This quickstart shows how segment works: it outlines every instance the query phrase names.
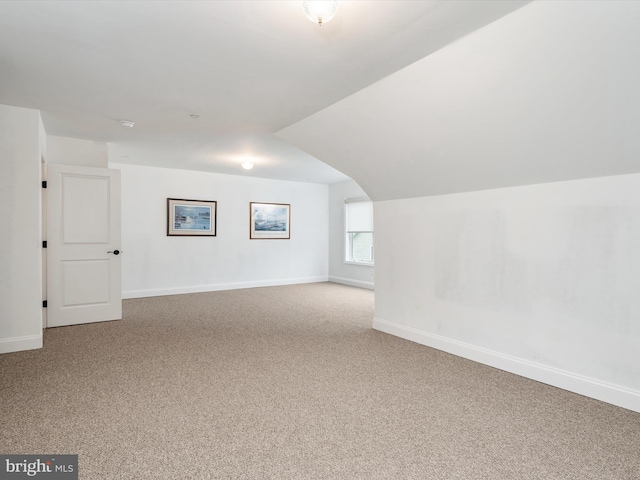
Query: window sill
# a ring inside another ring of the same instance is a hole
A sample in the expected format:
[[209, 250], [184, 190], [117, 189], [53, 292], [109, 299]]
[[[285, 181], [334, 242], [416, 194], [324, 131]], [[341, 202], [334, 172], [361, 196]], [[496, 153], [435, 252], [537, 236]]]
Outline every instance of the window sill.
[[374, 263], [362, 262], [349, 261], [345, 260], [344, 263], [350, 265], [355, 265], [373, 267], [374, 265]]

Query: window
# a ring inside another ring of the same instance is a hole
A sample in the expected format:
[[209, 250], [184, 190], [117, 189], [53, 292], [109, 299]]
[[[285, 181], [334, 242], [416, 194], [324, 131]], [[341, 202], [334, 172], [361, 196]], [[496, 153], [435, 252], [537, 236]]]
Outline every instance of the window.
[[346, 252], [345, 261], [355, 263], [373, 265], [374, 261], [373, 232], [373, 207], [372, 202], [366, 199], [346, 199], [345, 204], [346, 230]]

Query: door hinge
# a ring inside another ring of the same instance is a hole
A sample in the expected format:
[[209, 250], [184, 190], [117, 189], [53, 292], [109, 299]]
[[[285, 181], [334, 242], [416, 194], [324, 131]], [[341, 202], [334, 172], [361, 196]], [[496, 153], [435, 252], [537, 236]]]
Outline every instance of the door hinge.
[[47, 248], [47, 242], [46, 240], [42, 242], [42, 248]]
[[44, 300], [42, 303], [43, 308], [47, 308], [47, 300]]
[[46, 190], [47, 186], [47, 181], [42, 181], [42, 188], [45, 188]]

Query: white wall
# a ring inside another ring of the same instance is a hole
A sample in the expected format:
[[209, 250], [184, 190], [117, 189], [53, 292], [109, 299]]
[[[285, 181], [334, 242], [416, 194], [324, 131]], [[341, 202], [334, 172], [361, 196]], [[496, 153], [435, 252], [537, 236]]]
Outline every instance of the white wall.
[[[127, 298], [262, 286], [322, 281], [328, 281], [328, 185], [269, 180], [239, 176], [139, 166], [113, 163], [110, 167], [122, 170], [122, 240], [123, 296]], [[218, 208], [216, 237], [167, 237], [167, 198], [215, 200]], [[249, 203], [253, 202], [291, 203], [291, 240], [249, 240]]]
[[92, 167], [107, 168], [108, 164], [108, 153], [107, 144], [103, 142], [97, 142], [89, 140], [49, 135], [47, 137], [47, 163], [86, 166]]
[[[639, 304], [631, 296], [640, 289], [638, 270], [638, 179], [640, 151], [640, 1], [535, 1], [347, 98], [279, 132], [278, 136], [352, 177], [374, 201], [376, 232], [376, 328], [524, 375], [640, 411]], [[546, 183], [592, 178], [584, 183]], [[489, 190], [531, 184], [536, 186], [501, 190]]]
[[375, 204], [376, 238], [376, 328], [516, 373], [639, 411], [640, 407], [640, 174], [628, 175], [448, 195], [379, 202]]
[[42, 347], [42, 295], [41, 172], [41, 156], [43, 152], [40, 140], [42, 129], [39, 111], [9, 106], [0, 105], [0, 218], [2, 222], [0, 235], [0, 353], [37, 348]]
[[329, 185], [329, 210], [330, 214], [329, 223], [329, 280], [338, 283], [373, 289], [374, 285], [373, 279], [374, 271], [372, 266], [349, 264], [345, 263], [345, 210], [344, 199], [366, 197], [366, 194], [354, 180]]

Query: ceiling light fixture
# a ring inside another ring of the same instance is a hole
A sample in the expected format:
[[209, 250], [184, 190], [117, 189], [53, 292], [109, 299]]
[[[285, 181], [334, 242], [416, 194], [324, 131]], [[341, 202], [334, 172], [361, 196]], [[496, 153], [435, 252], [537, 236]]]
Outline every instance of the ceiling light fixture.
[[246, 161], [241, 164], [241, 165], [243, 169], [247, 170], [251, 170], [254, 166], [254, 165], [252, 162]]
[[308, 1], [303, 1], [303, 10], [306, 16], [312, 21], [320, 26], [329, 21], [335, 16], [337, 9], [337, 1], [315, 0], [310, 0]]
[[120, 122], [123, 127], [131, 128], [134, 126], [134, 122], [126, 120], [121, 120]]

